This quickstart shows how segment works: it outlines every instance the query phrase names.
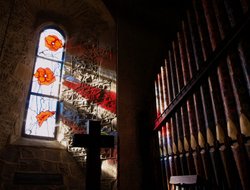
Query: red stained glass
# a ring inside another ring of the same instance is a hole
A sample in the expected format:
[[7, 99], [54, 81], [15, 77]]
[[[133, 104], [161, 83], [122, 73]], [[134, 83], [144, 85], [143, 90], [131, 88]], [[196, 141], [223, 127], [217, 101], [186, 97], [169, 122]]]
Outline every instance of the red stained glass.
[[38, 80], [38, 83], [41, 85], [49, 85], [51, 84], [56, 80], [54, 74], [51, 70], [52, 69], [46, 68], [40, 68], [42, 67], [38, 68], [35, 74], [34, 73], [34, 78], [35, 76]]
[[52, 51], [56, 51], [64, 46], [63, 45], [63, 44], [61, 40], [55, 35], [47, 35], [49, 36], [45, 37], [45, 46], [51, 50]]
[[36, 117], [36, 118], [38, 122], [39, 127], [41, 127], [44, 121], [48, 120], [47, 119], [55, 114], [55, 111], [43, 111], [39, 113]]

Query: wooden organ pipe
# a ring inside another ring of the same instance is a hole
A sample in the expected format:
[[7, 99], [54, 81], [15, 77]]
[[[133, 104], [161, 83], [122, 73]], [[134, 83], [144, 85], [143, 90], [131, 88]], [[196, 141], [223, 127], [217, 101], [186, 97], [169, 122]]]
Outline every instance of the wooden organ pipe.
[[165, 59], [165, 70], [166, 80], [167, 88], [167, 92], [168, 100], [167, 98], [168, 103], [167, 104], [169, 105], [173, 99], [174, 94], [173, 96], [172, 85], [172, 78], [170, 70], [170, 64], [169, 60]]
[[[174, 160], [172, 156], [172, 142], [173, 141], [169, 140], [173, 138], [168, 135], [170, 135], [168, 131], [170, 126], [167, 121], [166, 125], [162, 126], [162, 135], [163, 135], [165, 140], [164, 143], [164, 149], [166, 153], [166, 155], [164, 152], [165, 158], [165, 168], [167, 176], [167, 179], [170, 180], [170, 173], [171, 175], [170, 169], [170, 165], [172, 173], [176, 173], [176, 167], [175, 169], [176, 164], [173, 162]], [[165, 109], [166, 109], [170, 102], [171, 95], [170, 95], [169, 91], [170, 89], [168, 84], [169, 84], [168, 76], [167, 75], [165, 66], [161, 66], [161, 75], [163, 87], [165, 95], [165, 99], [164, 104]], [[169, 158], [170, 156], [170, 160]]]
[[174, 60], [173, 58], [173, 60], [176, 74], [176, 78], [177, 82], [176, 80], [177, 85], [176, 87], [177, 91], [176, 89], [176, 94], [179, 93], [184, 86], [183, 74], [182, 72], [180, 56], [178, 41], [173, 41], [172, 43], [173, 55]]
[[[167, 156], [166, 152], [166, 148], [164, 147], [166, 143], [164, 134], [162, 134], [162, 130], [160, 130], [158, 131], [158, 135], [159, 143], [158, 141], [159, 146], [160, 158], [161, 168], [161, 172], [163, 188], [165, 189], [167, 188], [168, 180], [170, 177], [167, 176], [169, 173], [168, 174], [166, 168], [168, 164], [169, 163], [166, 163], [165, 157]], [[155, 88], [156, 106], [157, 117], [158, 117], [162, 114], [163, 108], [163, 99], [161, 98], [163, 95], [161, 91], [161, 79], [159, 73], [157, 76], [157, 81], [156, 79], [154, 84]]]
[[[173, 117], [173, 118], [175, 121], [175, 129], [173, 129], [177, 132], [175, 136], [176, 140], [176, 152], [175, 159], [179, 161], [180, 161], [180, 163], [181, 167], [177, 168], [178, 175], [183, 174], [184, 172], [184, 168], [186, 164], [184, 162], [184, 157], [178, 157], [180, 156], [180, 152], [182, 152], [183, 143], [182, 123], [181, 119], [180, 110], [178, 109], [175, 113]], [[180, 77], [180, 70], [179, 63], [180, 59], [179, 57], [179, 53], [177, 50], [177, 45], [174, 41], [172, 44], [172, 52], [173, 56], [172, 57], [172, 61], [171, 65], [173, 65], [175, 66], [170, 69], [175, 69], [175, 71], [176, 75], [175, 75], [174, 79], [171, 80], [176, 80], [177, 83], [175, 83], [176, 87], [175, 85], [175, 95], [177, 95], [183, 87], [183, 79], [181, 75]], [[171, 83], [174, 84], [173, 82]]]
[[[195, 38], [199, 38], [193, 41], [193, 45], [194, 49], [202, 49], [202, 55], [199, 51], [200, 54], [195, 54], [195, 58], [196, 62], [197, 70], [201, 69], [205, 66], [204, 64], [208, 57], [211, 52], [211, 46], [208, 39], [208, 31], [206, 27], [206, 23], [201, 5], [199, 0], [197, 1], [193, 1], [194, 10], [198, 28], [198, 34], [200, 34], [192, 37]], [[204, 83], [203, 81], [201, 88], [200, 87], [204, 115], [205, 125], [207, 129], [206, 132], [211, 135], [207, 136], [207, 142], [208, 142], [210, 146], [214, 146], [214, 137], [213, 137], [215, 133], [214, 122], [211, 99], [210, 95], [207, 81], [205, 81]]]
[[184, 137], [183, 134], [183, 126], [182, 119], [181, 110], [177, 110], [176, 117], [175, 115], [176, 119], [176, 122], [178, 142], [177, 143], [178, 154], [180, 161], [181, 166], [180, 169], [181, 172], [179, 172], [183, 175], [187, 175], [189, 173], [188, 171], [187, 160], [186, 158], [184, 149], [183, 144]]
[[159, 107], [160, 113], [161, 114], [162, 114], [164, 110], [164, 102], [165, 100], [163, 98], [163, 93], [162, 82], [160, 72], [157, 76], [158, 91], [159, 93], [159, 101], [160, 109]]
[[[165, 152], [164, 155], [165, 158], [164, 159], [167, 182], [168, 180], [169, 182], [171, 174], [170, 169], [170, 164], [173, 168], [173, 163], [169, 163], [172, 162], [172, 159], [169, 160], [169, 156], [171, 156], [172, 152], [171, 147], [172, 145], [168, 143], [172, 143], [167, 139], [169, 138], [167, 133], [168, 123], [166, 123], [166, 124], [162, 126], [162, 134], [164, 137], [164, 144], [163, 144]], [[165, 96], [165, 103], [164, 101], [165, 109], [167, 108], [167, 107], [170, 103], [170, 98], [171, 96], [169, 92], [170, 88], [169, 87], [169, 79], [168, 74], [166, 71], [166, 66], [164, 65], [165, 66], [161, 66], [161, 75], [163, 83]], [[169, 153], [167, 152], [170, 151]], [[165, 61], [166, 63], [166, 60]]]
[[[237, 55], [235, 51], [229, 54], [227, 58], [227, 61], [229, 69], [232, 85], [233, 90], [236, 101], [236, 105], [239, 118], [241, 135], [242, 134], [245, 136], [242, 138], [249, 138], [250, 136], [250, 120], [249, 122], [250, 116], [250, 107], [248, 106], [250, 98], [248, 93], [246, 89], [247, 89], [246, 81], [244, 80], [243, 69], [239, 67], [238, 63], [240, 62], [239, 56]], [[247, 156], [250, 158], [250, 155]]]
[[[166, 175], [167, 180], [169, 180], [171, 175], [176, 175], [177, 171], [176, 166], [179, 164], [175, 163], [172, 145], [173, 147], [173, 137], [171, 136], [172, 132], [168, 131], [173, 129], [171, 124], [167, 122], [166, 126], [162, 126], [160, 131], [158, 132], [159, 134], [159, 138], [161, 138], [161, 163], [163, 171], [162, 170], [162, 175]], [[165, 67], [161, 67], [160, 73], [157, 76], [157, 87], [159, 90], [159, 100], [160, 114], [164, 113], [163, 112], [166, 108], [170, 101], [169, 98], [168, 86], [167, 82], [168, 82], [165, 71]]]
[[[229, 134], [229, 131], [227, 131], [227, 123], [226, 118], [224, 122], [224, 119], [220, 113], [222, 114], [222, 112], [217, 112], [217, 124], [216, 128], [217, 132], [217, 139], [221, 145], [220, 148], [221, 155], [226, 173], [227, 181], [229, 188], [237, 187], [239, 182], [238, 175], [232, 175], [237, 172], [235, 164], [232, 159], [231, 151], [228, 150], [228, 144], [230, 145], [226, 134]], [[228, 34], [229, 32], [230, 26], [229, 21], [227, 18], [226, 10], [224, 4], [222, 0], [212, 0], [213, 8], [215, 14], [211, 13], [207, 15], [208, 28], [210, 31], [210, 38], [213, 50], [218, 46], [218, 43], [225, 38], [227, 32]], [[217, 106], [219, 105], [223, 105], [219, 102], [223, 102], [223, 100], [218, 100], [218, 102], [214, 102], [214, 110], [224, 110], [224, 108], [221, 108]], [[213, 87], [211, 83], [210, 86], [211, 90], [215, 95], [219, 93], [216, 91], [218, 88], [217, 86]], [[219, 21], [225, 23], [221, 25], [220, 26]], [[214, 14], [215, 18], [211, 19]], [[223, 114], [224, 116], [225, 114], [225, 110]], [[218, 23], [217, 27], [216, 23]], [[212, 76], [211, 79], [213, 78]], [[227, 92], [230, 93], [232, 92]]]
[[[221, 40], [225, 40], [224, 39], [226, 35], [226, 34], [230, 32], [230, 24], [228, 19], [226, 15], [227, 15], [227, 12], [224, 5], [224, 0], [212, 0], [214, 12], [216, 17], [216, 20], [220, 20], [220, 22], [222, 22], [225, 24], [221, 25], [217, 21], [218, 24], [217, 26], [219, 31]], [[217, 43], [220, 42], [221, 41], [217, 41], [215, 44], [216, 41], [213, 41], [211, 40], [211, 43], [214, 50], [217, 46]], [[214, 36], [214, 33], [209, 33], [210, 36], [213, 34]], [[210, 30], [210, 27], [207, 28]], [[212, 38], [213, 40], [214, 39], [216, 38]]]
[[167, 181], [166, 187], [169, 182], [171, 173], [170, 172], [169, 162], [167, 148], [167, 135], [166, 126], [164, 126], [166, 125], [162, 126], [161, 130], [161, 134], [163, 139], [162, 141], [163, 145], [163, 149], [164, 163], [165, 169], [164, 167], [165, 172], [165, 176], [164, 176], [166, 183]]
[[[236, 105], [231, 93], [232, 93], [232, 88], [228, 74], [228, 68], [224, 65], [220, 64], [222, 65], [218, 67], [218, 71], [220, 84], [222, 91], [223, 104], [225, 108], [225, 112], [227, 121], [227, 127], [228, 135], [231, 139], [234, 144], [234, 146], [232, 146], [232, 148], [237, 146], [239, 145], [237, 142], [237, 137], [239, 133], [239, 127], [238, 123], [239, 123], [236, 110]], [[241, 155], [234, 154], [235, 160], [237, 165], [238, 156], [240, 156]], [[239, 174], [241, 172], [240, 170], [244, 168], [242, 168], [237, 166]]]
[[[186, 60], [182, 62], [182, 66], [184, 77], [184, 83], [186, 86], [188, 82], [193, 78], [193, 74], [195, 74], [191, 71], [196, 71], [195, 61], [194, 61], [192, 45], [191, 41], [191, 37], [187, 24], [188, 21], [186, 20], [182, 22], [183, 30], [183, 35], [185, 44], [184, 45], [184, 50], [181, 52], [185, 52], [182, 55], [186, 55]], [[188, 117], [188, 121], [189, 125], [195, 125], [196, 125], [195, 120], [196, 120], [195, 117], [194, 109], [193, 96], [191, 96], [187, 101]], [[190, 144], [193, 148], [194, 150], [196, 145], [192, 145], [192, 141], [190, 137]], [[191, 134], [191, 126], [190, 127], [190, 136]], [[184, 66], [184, 65], [188, 65], [188, 68]], [[182, 59], [184, 59], [183, 56], [182, 57]], [[193, 144], [195, 143], [196, 144], [194, 141]]]
[[[194, 164], [195, 167], [195, 173], [202, 176], [203, 172], [202, 170], [200, 156], [195, 153], [195, 152], [197, 148], [198, 144], [197, 145], [198, 139], [197, 127], [196, 118], [194, 104], [194, 95], [187, 100], [187, 108], [188, 122], [190, 134], [190, 140], [189, 145], [190, 143], [190, 148], [192, 152]], [[185, 74], [190, 76], [190, 80], [191, 79], [196, 71], [196, 67], [194, 64], [193, 50], [191, 46], [191, 35], [188, 27], [186, 27], [184, 31], [185, 45], [186, 53], [187, 57], [187, 61], [189, 68], [189, 72], [184, 72]], [[189, 171], [192, 173], [194, 172], [194, 171]], [[189, 16], [188, 19], [191, 19]], [[189, 15], [189, 13], [186, 14]]]
[[166, 128], [167, 144], [168, 158], [169, 162], [170, 172], [171, 176], [177, 175], [176, 174], [176, 170], [174, 161], [173, 157], [172, 142], [172, 137], [171, 132], [172, 124], [171, 119], [170, 121], [166, 123]]
[[168, 168], [167, 168], [169, 172], [168, 181], [170, 178], [170, 176], [176, 175], [176, 171], [174, 162], [172, 154], [173, 154], [172, 147], [172, 138], [170, 128], [171, 128], [171, 124], [172, 123], [168, 122], [166, 124], [166, 139], [165, 143], [166, 141], [167, 153], [167, 160], [166, 158], [167, 162]]
[[184, 141], [183, 144], [184, 147], [183, 147], [187, 165], [187, 172], [185, 169], [184, 172], [186, 174], [192, 175], [195, 174], [194, 159], [193, 161], [192, 153], [190, 145], [190, 137], [189, 124], [188, 113], [187, 106], [185, 103], [181, 108], [181, 116], [183, 128]]
[[168, 55], [170, 68], [171, 78], [172, 88], [173, 96], [172, 98], [174, 99], [178, 93], [178, 88], [177, 79], [177, 75], [176, 70], [174, 66], [174, 57], [172, 51], [169, 50]]
[[[215, 126], [216, 132], [216, 137], [217, 143], [218, 141], [220, 145], [219, 147], [221, 160], [224, 167], [225, 176], [227, 181], [228, 188], [232, 188], [232, 183], [235, 184], [234, 180], [232, 174], [233, 174], [235, 170], [234, 163], [231, 162], [230, 149], [229, 151], [227, 147], [228, 145], [227, 139], [225, 138], [226, 130], [226, 122], [223, 105], [222, 104], [223, 100], [222, 102], [221, 92], [217, 75], [216, 70], [213, 70], [208, 78], [210, 91], [212, 99], [212, 104], [216, 127]], [[210, 31], [213, 30], [219, 30], [219, 27], [214, 25], [210, 28], [211, 23], [216, 23], [216, 19], [214, 15], [214, 11], [212, 8], [212, 2], [204, 1], [202, 1], [203, 6], [206, 19], [206, 20], [208, 24], [209, 36], [207, 36], [207, 39], [203, 42], [210, 45], [210, 41], [209, 37], [215, 40], [211, 40], [211, 46], [206, 52], [208, 51], [215, 50], [215, 42], [216, 40], [218, 44], [218, 38], [216, 33]], [[217, 173], [220, 174], [221, 169], [220, 171], [219, 167], [215, 166], [214, 168], [218, 168]], [[221, 180], [217, 179], [217, 181], [221, 182]], [[220, 165], [218, 162], [216, 165]], [[219, 176], [224, 176], [222, 175], [216, 175]], [[204, 56], [209, 56], [205, 54]]]
[[176, 126], [175, 123], [174, 119], [175, 118], [171, 117], [168, 123], [168, 128], [169, 138], [171, 139], [171, 143], [169, 143], [171, 147], [171, 151], [172, 149], [170, 156], [169, 155], [169, 160], [171, 160], [171, 167], [172, 175], [178, 175], [179, 172], [177, 166], [179, 164], [177, 158], [176, 160], [175, 156], [177, 152], [177, 148], [175, 142], [175, 138], [176, 134], [175, 130], [174, 130]]
[[[250, 161], [249, 163], [250, 157], [250, 112], [249, 101], [250, 97], [248, 92], [246, 90], [249, 86], [247, 85], [249, 76], [247, 77], [243, 75], [247, 73], [246, 72], [245, 62], [241, 63], [242, 68], [238, 64], [241, 60], [240, 58], [241, 54], [238, 54], [238, 51], [241, 52], [241, 48], [245, 48], [240, 45], [237, 49], [235, 48], [231, 48], [228, 54], [227, 59], [233, 90], [234, 95], [236, 100], [236, 106], [238, 114], [239, 119], [239, 123], [241, 135], [238, 135], [238, 139], [239, 147], [235, 146], [234, 153], [240, 158], [239, 162], [236, 162], [237, 166], [242, 169], [241, 170], [240, 176], [244, 189], [250, 189], [250, 183], [248, 179], [250, 174]], [[231, 26], [232, 27], [236, 26], [242, 23], [244, 13], [238, 1], [229, 0], [231, 1], [225, 2], [226, 8]], [[239, 45], [245, 39], [243, 39], [241, 37]], [[248, 33], [249, 31], [249, 21], [248, 23]], [[249, 13], [248, 15], [248, 22], [249, 20]], [[248, 158], [244, 156], [247, 154]], [[241, 155], [241, 157], [238, 156]]]
[[[183, 130], [184, 142], [183, 142], [185, 154], [187, 161], [188, 172], [189, 174], [193, 174], [196, 172], [192, 169], [194, 168], [194, 164], [192, 159], [190, 156], [190, 140], [189, 121], [187, 107], [187, 103], [190, 100], [187, 100], [187, 102], [183, 104], [181, 108], [181, 115]], [[187, 84], [190, 79], [189, 68], [187, 63], [188, 63], [187, 59], [187, 55], [185, 47], [186, 43], [185, 41], [184, 34], [185, 29], [184, 28], [181, 32], [177, 33], [177, 35], [179, 46], [180, 55], [182, 74], [183, 72], [183, 80], [184, 86]], [[182, 27], [184, 24], [184, 22], [182, 22]]]
[[[230, 75], [232, 83], [233, 90], [236, 101], [238, 114], [239, 116], [241, 133], [245, 136], [243, 137], [249, 138], [250, 136], [250, 107], [246, 105], [249, 104], [249, 98], [250, 100], [249, 94], [245, 89], [249, 88], [248, 87], [247, 80], [245, 80], [244, 75], [245, 74], [244, 69], [245, 71], [244, 63], [240, 64], [244, 67], [240, 67], [237, 63], [241, 62], [240, 61], [240, 56], [242, 56], [238, 54], [237, 49], [232, 48], [227, 57], [228, 66], [230, 71]], [[243, 20], [243, 11], [239, 4], [239, 2], [236, 2], [232, 0], [228, 1], [232, 3], [226, 6], [227, 8], [228, 16], [230, 21], [231, 27], [233, 27], [237, 24], [241, 23], [241, 20]], [[248, 156], [250, 160], [250, 153]], [[241, 43], [242, 39], [240, 39]], [[240, 47], [239, 50], [240, 52]]]
[[165, 71], [164, 66], [161, 66], [161, 80], [163, 91], [163, 101], [164, 99], [163, 104], [164, 111], [166, 109], [169, 103], [168, 97], [167, 93], [168, 95], [167, 83], [166, 85], [167, 81]]
[[[221, 186], [221, 179], [219, 179], [221, 172], [221, 162], [216, 144], [216, 128], [214, 114], [215, 116], [216, 112], [214, 113], [212, 102], [215, 97], [216, 99], [218, 95], [214, 97], [209, 88], [209, 82], [218, 87], [218, 80], [214, 71], [213, 80], [210, 76], [207, 80], [202, 81], [202, 85], [200, 87], [201, 96], [204, 115], [205, 126], [206, 130], [206, 143], [208, 147], [202, 150], [202, 154], [210, 154], [206, 158], [208, 159], [202, 159], [206, 162], [205, 166], [207, 166], [204, 171], [207, 171], [206, 176], [207, 180], [209, 176], [210, 178], [211, 183], [216, 183], [211, 185]], [[198, 28], [198, 36], [193, 37], [201, 40], [194, 41], [193, 46], [196, 46], [197, 49], [202, 49], [202, 54], [198, 55], [195, 55], [196, 61], [197, 69], [201, 69], [205, 67], [204, 63], [206, 63], [207, 59], [212, 53], [212, 48], [210, 43], [205, 15], [202, 5], [205, 1], [196, 0], [198, 1], [193, 1], [193, 5]], [[215, 178], [211, 178], [212, 175]], [[199, 53], [201, 52], [196, 52]]]
[[[204, 174], [207, 179], [208, 175], [208, 171], [207, 173], [209, 167], [207, 163], [207, 159], [204, 151], [205, 147], [205, 138], [204, 140], [205, 134], [205, 128], [203, 127], [205, 124], [204, 118], [204, 114], [202, 108], [203, 107], [201, 99], [201, 95], [200, 90], [196, 90], [194, 94], [193, 95], [193, 99], [196, 123], [197, 127], [197, 132], [196, 136], [198, 144], [196, 144], [197, 156], [202, 156], [200, 161], [199, 162], [199, 170], [200, 170], [198, 174], [204, 176]], [[191, 38], [191, 42], [193, 51], [193, 56], [196, 67], [197, 68], [191, 67], [196, 70], [190, 70], [190, 75], [194, 76], [196, 72], [199, 68], [199, 61], [199, 57], [198, 56], [202, 54], [201, 48], [196, 46], [195, 45], [199, 43], [198, 32], [197, 24], [195, 20], [194, 10], [192, 9], [188, 11], [187, 12], [188, 24]], [[190, 52], [188, 52], [188, 56], [190, 56]], [[192, 142], [192, 137], [191, 140]]]
[[158, 133], [158, 140], [159, 140], [158, 142], [159, 146], [160, 158], [161, 170], [161, 174], [163, 187], [165, 190], [167, 186], [167, 182], [165, 178], [166, 175], [165, 166], [163, 152], [163, 138], [161, 130], [159, 130]]
[[161, 130], [159, 130], [158, 133], [158, 138], [159, 142], [157, 143], [159, 143], [160, 157], [161, 159], [163, 156], [162, 143], [162, 139]]
[[[172, 72], [171, 72], [172, 70], [170, 69], [174, 69], [173, 65], [169, 65], [172, 64], [173, 64], [173, 58], [170, 52], [169, 55], [170, 59], [171, 57], [170, 61], [166, 61], [165, 64], [166, 72], [168, 73], [169, 79], [168, 78], [169, 82], [168, 89], [170, 89], [169, 91], [169, 95], [171, 98], [169, 99], [174, 99], [172, 98], [178, 91], [178, 89], [176, 88], [175, 87], [176, 91], [173, 90], [173, 88], [173, 84], [176, 87], [176, 85], [177, 83], [172, 82], [176, 79], [173, 76], [172, 78], [173, 73], [175, 70]], [[182, 158], [182, 167], [183, 165], [182, 169], [185, 168], [185, 159], [182, 154], [180, 157], [181, 160]], [[179, 123], [176, 124], [180, 125], [180, 121], [177, 115], [173, 116], [178, 118], [177, 119], [177, 120], [174, 121]], [[192, 171], [194, 167], [192, 166], [195, 164], [190, 164], [190, 171]], [[170, 121], [172, 124], [173, 122], [172, 120], [175, 118], [171, 118]], [[177, 135], [179, 134], [180, 136], [180, 131], [176, 131], [178, 132]], [[194, 174], [194, 172], [192, 172], [190, 173]], [[177, 142], [178, 144], [178, 139]], [[180, 147], [179, 145], [178, 148]], [[177, 130], [176, 128], [175, 130]]]
[[[177, 145], [178, 153], [180, 158], [181, 164], [181, 170], [182, 174], [186, 174], [189, 173], [187, 167], [187, 159], [186, 159], [184, 147], [183, 148], [184, 140], [183, 131], [186, 130], [182, 127], [184, 127], [183, 119], [182, 118], [183, 114], [183, 110], [182, 108], [177, 110], [175, 114], [175, 115], [177, 131]], [[181, 92], [181, 91], [184, 86], [183, 76], [181, 64], [181, 60], [179, 48], [178, 39], [177, 40], [172, 42], [173, 54], [174, 60], [174, 66], [176, 70], [177, 89], [177, 92]], [[184, 113], [187, 114], [187, 113], [188, 112]]]
[[[250, 182], [248, 179], [250, 172], [249, 164], [250, 152], [250, 108], [249, 104], [250, 88], [249, 66], [250, 64], [250, 41], [247, 34], [241, 36], [236, 46], [227, 48], [217, 58], [216, 69], [208, 65], [210, 69], [208, 74], [207, 79], [197, 82], [200, 77], [200, 72], [208, 68], [206, 64], [216, 52], [220, 52], [221, 44], [227, 40], [227, 35], [232, 33], [233, 29], [242, 23], [247, 14], [249, 20], [249, 0], [192, 0], [192, 5], [181, 24], [181, 29], [177, 34], [177, 40], [172, 41], [172, 48], [168, 51], [168, 55], [165, 61], [165, 65], [160, 67], [160, 71], [155, 82], [155, 89], [157, 117], [164, 116], [165, 120], [161, 120], [162, 126], [158, 130], [163, 175], [168, 184], [169, 177], [174, 175], [197, 174], [205, 177], [213, 189], [236, 189], [241, 183], [242, 189], [250, 189]], [[189, 96], [184, 98], [180, 101], [178, 99], [184, 89], [191, 90]], [[188, 86], [193, 80], [197, 86], [192, 86], [192, 91]], [[179, 101], [173, 109], [170, 108], [175, 104], [175, 98]], [[250, 25], [246, 30], [250, 33]], [[234, 175], [235, 171], [240, 175]], [[164, 111], [170, 109], [169, 113]]]
[[[172, 155], [172, 139], [170, 133], [171, 128], [171, 124], [170, 121], [167, 121], [165, 124], [166, 129], [167, 147], [168, 156], [167, 158], [169, 165], [169, 170], [171, 175], [175, 174], [175, 169], [173, 168], [174, 166]], [[167, 105], [169, 105], [173, 98], [172, 85], [171, 81], [171, 77], [169, 61], [167, 59], [163, 60], [165, 61], [164, 70], [165, 68], [166, 83], [167, 99]]]
[[[173, 130], [173, 122], [170, 120], [169, 120], [165, 123], [166, 129], [167, 142], [168, 158], [170, 168], [169, 168], [171, 175], [176, 175], [177, 171], [176, 173], [177, 170], [175, 166], [174, 157], [173, 153], [174, 153], [176, 149], [176, 145], [174, 144], [173, 143], [172, 128]], [[165, 59], [165, 64], [164, 66], [166, 79], [166, 83], [167, 99], [167, 105], [169, 105], [173, 99], [174, 95], [172, 87], [172, 76], [170, 68], [170, 63], [169, 59]]]
[[[179, 109], [177, 109], [173, 117], [174, 117], [176, 125], [177, 136], [176, 143], [177, 141], [177, 146], [178, 154], [180, 159], [181, 165], [181, 173], [183, 174], [188, 172], [185, 171], [186, 165], [185, 158], [182, 153], [183, 151], [183, 128], [182, 130], [183, 124], [182, 126], [181, 110]], [[178, 43], [175, 41], [173, 41], [172, 44], [172, 49], [173, 57], [172, 64], [170, 64], [175, 66], [171, 69], [175, 69], [176, 77], [173, 79], [171, 80], [176, 80], [177, 83], [174, 84], [178, 86], [175, 86], [175, 94], [179, 93], [183, 87], [184, 86], [183, 79], [181, 71], [180, 57]], [[176, 156], [177, 158], [177, 155]]]
[[[221, 96], [221, 92], [218, 79], [217, 72], [213, 70], [208, 78], [209, 83], [209, 87], [211, 95], [213, 110], [216, 128], [216, 137], [218, 142], [219, 140], [219, 143], [224, 144], [226, 140], [225, 137], [226, 127], [224, 127], [226, 122], [225, 121], [224, 106], [220, 103], [223, 102]], [[214, 15], [214, 12], [209, 2], [207, 1], [202, 1], [206, 18], [207, 23], [216, 23], [216, 19]], [[216, 34], [216, 33], [210, 31], [213, 30], [218, 30], [219, 27], [214, 28], [214, 24], [212, 27], [208, 27], [209, 34], [211, 39], [215, 39], [211, 41], [211, 47], [208, 48], [207, 51], [211, 51], [215, 49], [216, 46], [214, 42], [219, 40]], [[205, 43], [210, 44], [210, 39], [207, 38], [205, 42]], [[206, 54], [204, 54], [205, 57], [209, 56]], [[209, 8], [212, 10], [207, 10]]]
[[[174, 157], [175, 169], [176, 175], [180, 175], [180, 169], [179, 164], [180, 166], [180, 161], [178, 156], [177, 143], [178, 143], [177, 128], [176, 114], [174, 114], [170, 119], [171, 127], [172, 143], [173, 159]], [[170, 51], [169, 49], [168, 58], [170, 67], [171, 79], [172, 86], [173, 98], [178, 94], [178, 88], [177, 84], [176, 71], [174, 65], [174, 58], [173, 51]]]
[[[234, 157], [237, 167], [243, 188], [244, 189], [249, 189], [249, 180], [247, 180], [249, 174], [247, 170], [249, 164], [246, 155], [245, 150], [242, 144], [242, 138], [240, 134], [240, 122], [237, 116], [237, 110], [247, 95], [239, 94], [235, 88], [237, 84], [237, 79], [233, 73], [232, 68], [236, 69], [236, 71], [241, 72], [235, 67], [235, 62], [237, 58], [237, 51], [230, 49], [225, 58], [224, 57], [220, 60], [221, 62], [217, 70], [219, 78], [220, 86], [222, 91], [222, 95], [227, 122], [228, 136], [232, 139], [233, 143], [231, 147], [234, 154]], [[239, 6], [235, 2], [230, 0], [231, 1], [224, 1], [225, 5], [224, 12], [229, 14], [221, 15], [220, 13], [220, 17], [216, 17], [218, 23], [221, 27], [220, 36], [216, 26], [214, 26], [216, 22], [212, 23], [208, 18], [209, 18], [207, 15], [208, 24], [208, 28], [210, 31], [210, 39], [214, 49], [216, 49], [221, 37], [222, 39], [226, 38], [227, 33], [226, 29], [236, 26], [236, 23], [240, 21], [232, 16], [237, 13], [240, 18], [243, 14], [238, 13], [238, 11], [229, 10], [232, 5], [234, 5], [236, 10]], [[209, 14], [209, 6], [203, 6]], [[244, 86], [244, 79], [242, 77], [238, 75], [239, 78], [243, 83]], [[220, 9], [216, 7], [215, 11], [220, 11]], [[230, 20], [227, 22], [221, 22], [223, 17], [223, 21]], [[230, 75], [228, 68], [231, 70]], [[217, 6], [221, 6], [221, 4], [217, 4]], [[232, 26], [228, 26], [229, 23]], [[216, 4], [214, 2], [214, 7]], [[229, 19], [226, 18], [229, 16]], [[218, 13], [215, 15], [219, 15]]]
[[[207, 59], [208, 55], [211, 54], [211, 47], [209, 43], [207, 43], [207, 38], [208, 31], [207, 30], [202, 8], [200, 4], [199, 0], [197, 1], [193, 1], [193, 3], [195, 11], [195, 15], [197, 23], [198, 29], [198, 36], [193, 36], [196, 40], [193, 41], [193, 46], [197, 49], [202, 49], [202, 54], [195, 54], [196, 65], [198, 70], [204, 67], [204, 63]], [[208, 142], [210, 146], [214, 146], [214, 136], [215, 132], [214, 121], [212, 106], [211, 97], [209, 91], [208, 82], [206, 81], [205, 80], [200, 88], [201, 99], [204, 116], [204, 121], [206, 128], [207, 138], [207, 142]], [[201, 52], [196, 52], [199, 53]]]
[[[171, 125], [168, 121], [166, 124], [167, 125], [162, 126], [161, 130], [161, 137], [164, 138], [163, 143], [163, 151], [165, 170], [167, 180], [169, 180], [171, 175], [174, 175], [176, 172], [175, 166], [172, 155], [172, 139], [171, 134], [169, 131], [171, 127]], [[165, 93], [166, 94], [162, 96], [164, 97], [165, 95], [164, 104], [163, 102], [164, 107], [168, 105], [169, 104], [171, 100], [170, 99], [172, 96], [171, 91], [168, 91], [172, 88], [170, 87], [169, 86], [169, 77], [170, 77], [166, 71], [166, 67], [164, 66], [165, 67], [161, 67], [160, 76], [159, 74], [157, 75], [158, 81], [160, 77], [161, 82], [162, 80], [163, 88], [163, 93]]]
[[155, 91], [155, 97], [156, 103], [155, 101], [156, 105], [156, 118], [158, 118], [159, 117], [161, 113], [160, 112], [160, 104], [159, 100], [160, 102], [159, 97], [158, 82], [156, 79], [154, 83]]

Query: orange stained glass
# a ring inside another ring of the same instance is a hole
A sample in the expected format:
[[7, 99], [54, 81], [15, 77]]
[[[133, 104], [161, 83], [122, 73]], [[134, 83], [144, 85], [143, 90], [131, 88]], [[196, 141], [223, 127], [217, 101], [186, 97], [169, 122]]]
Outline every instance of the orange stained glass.
[[48, 120], [47, 119], [55, 114], [55, 111], [43, 111], [39, 113], [36, 117], [36, 118], [38, 122], [39, 127], [41, 127], [44, 121]]
[[64, 46], [63, 45], [63, 44], [61, 40], [55, 35], [47, 35], [49, 36], [45, 37], [45, 46], [51, 50], [52, 51], [56, 51]]
[[54, 74], [51, 70], [50, 68], [40, 68], [42, 67], [38, 68], [35, 74], [34, 73], [34, 77], [38, 79], [38, 83], [41, 85], [49, 85], [51, 84], [56, 80]]

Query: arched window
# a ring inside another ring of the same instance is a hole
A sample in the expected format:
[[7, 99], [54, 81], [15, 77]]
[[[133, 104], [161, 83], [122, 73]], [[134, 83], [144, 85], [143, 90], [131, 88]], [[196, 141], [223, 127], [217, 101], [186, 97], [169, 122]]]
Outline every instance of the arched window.
[[44, 138], [53, 139], [56, 137], [56, 132], [55, 128], [56, 124], [57, 103], [59, 98], [60, 86], [64, 57], [64, 53], [65, 39], [64, 35], [61, 31], [54, 27], [48, 27], [41, 31], [37, 46], [35, 61], [32, 78], [31, 80], [30, 91], [27, 102], [26, 116], [24, 123], [23, 132], [23, 136], [30, 137]]

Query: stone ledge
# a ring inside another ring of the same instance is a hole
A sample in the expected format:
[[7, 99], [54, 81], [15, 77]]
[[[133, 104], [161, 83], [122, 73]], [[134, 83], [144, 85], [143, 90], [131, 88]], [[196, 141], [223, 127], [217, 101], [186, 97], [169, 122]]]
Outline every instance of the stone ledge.
[[64, 146], [57, 141], [55, 140], [51, 141], [47, 140], [34, 139], [30, 138], [20, 137], [18, 138], [14, 141], [10, 142], [11, 145], [17, 145], [26, 146], [30, 146], [44, 148], [63, 149], [67, 149], [68, 148]]

